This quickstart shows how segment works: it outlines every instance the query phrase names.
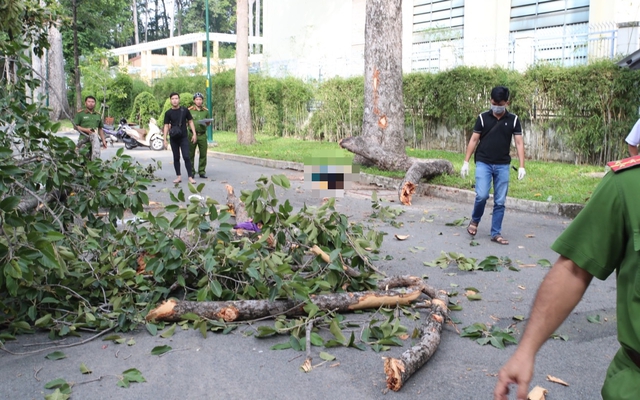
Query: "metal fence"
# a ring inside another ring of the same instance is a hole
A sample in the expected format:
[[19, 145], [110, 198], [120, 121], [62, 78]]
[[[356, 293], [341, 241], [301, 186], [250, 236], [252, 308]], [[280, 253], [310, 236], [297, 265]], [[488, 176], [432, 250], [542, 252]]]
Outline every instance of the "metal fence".
[[529, 65], [543, 62], [567, 67], [585, 64], [591, 60], [607, 58], [611, 59], [616, 56], [617, 27], [613, 23], [581, 24], [541, 29], [533, 31], [514, 32], [501, 40], [473, 39], [459, 39], [435, 42], [414, 43], [412, 57], [412, 71], [434, 72], [465, 65], [465, 59], [473, 61], [473, 65], [478, 65], [478, 60], [484, 60], [486, 65], [497, 65], [511, 69], [518, 69], [518, 60], [526, 60], [520, 65]]
[[[514, 32], [501, 39], [485, 39], [457, 38], [446, 40], [416, 43], [412, 44], [411, 71], [436, 72], [465, 65], [465, 60], [469, 60], [472, 65], [500, 66], [505, 68], [523, 70], [530, 65], [543, 62], [567, 67], [587, 64], [590, 60], [616, 57], [617, 35], [618, 29], [614, 23], [580, 24], [540, 29], [534, 31]], [[295, 76], [308, 81], [322, 81], [336, 76], [345, 77], [362, 75], [364, 70], [364, 60], [362, 54], [355, 57], [317, 60], [305, 59], [275, 60], [262, 60], [260, 67], [253, 70], [275, 77]]]

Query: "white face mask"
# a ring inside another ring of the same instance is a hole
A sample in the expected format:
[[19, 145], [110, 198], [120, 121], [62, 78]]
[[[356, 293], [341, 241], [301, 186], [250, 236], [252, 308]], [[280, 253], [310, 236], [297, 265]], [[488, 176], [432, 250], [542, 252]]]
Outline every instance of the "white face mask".
[[499, 115], [503, 114], [506, 110], [506, 106], [491, 105], [491, 109], [495, 114]]

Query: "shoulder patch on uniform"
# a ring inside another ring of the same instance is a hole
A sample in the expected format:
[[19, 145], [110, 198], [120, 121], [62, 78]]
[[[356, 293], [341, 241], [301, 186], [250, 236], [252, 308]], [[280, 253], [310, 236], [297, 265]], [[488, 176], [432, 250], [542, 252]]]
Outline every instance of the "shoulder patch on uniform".
[[611, 170], [615, 173], [628, 169], [635, 167], [640, 165], [640, 155], [636, 156], [630, 157], [620, 160], [614, 161], [607, 163], [607, 166], [611, 168]]
[[82, 109], [78, 109], [77, 112], [78, 113], [82, 112], [85, 110], [81, 108]]
[[187, 109], [190, 110], [194, 110], [197, 108], [195, 106], [191, 106]]

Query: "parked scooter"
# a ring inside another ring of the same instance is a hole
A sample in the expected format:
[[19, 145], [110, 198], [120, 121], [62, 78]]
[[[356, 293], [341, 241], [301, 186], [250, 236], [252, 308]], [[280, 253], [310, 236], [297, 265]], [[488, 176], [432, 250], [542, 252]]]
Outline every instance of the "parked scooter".
[[110, 129], [106, 127], [103, 127], [103, 131], [105, 135], [105, 140], [111, 143], [112, 147], [115, 142], [123, 141], [122, 140], [124, 133], [124, 127], [126, 124], [126, 120], [122, 119], [116, 129]]
[[155, 119], [151, 118], [148, 131], [134, 129], [128, 125], [124, 119], [120, 122], [124, 121], [123, 128], [123, 133], [122, 140], [124, 141], [126, 149], [132, 149], [140, 146], [145, 147], [149, 147], [154, 150], [159, 151], [164, 149], [164, 142], [162, 133], [158, 126]]

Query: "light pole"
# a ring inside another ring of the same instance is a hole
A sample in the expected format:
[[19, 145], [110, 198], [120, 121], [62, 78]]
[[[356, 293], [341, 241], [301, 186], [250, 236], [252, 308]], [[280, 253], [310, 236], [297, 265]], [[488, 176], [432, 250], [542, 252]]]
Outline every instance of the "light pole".
[[[210, 52], [209, 29], [209, 0], [205, 0], [205, 14], [206, 36], [206, 46], [207, 68], [207, 77], [206, 86], [207, 100], [208, 118], [212, 119], [211, 90], [210, 60]], [[213, 134], [212, 123], [207, 126], [207, 139], [208, 143], [214, 143]]]

